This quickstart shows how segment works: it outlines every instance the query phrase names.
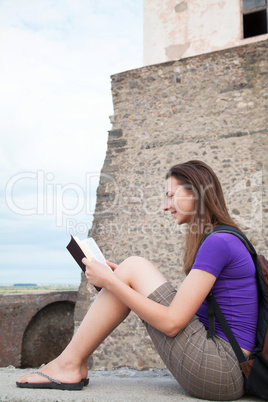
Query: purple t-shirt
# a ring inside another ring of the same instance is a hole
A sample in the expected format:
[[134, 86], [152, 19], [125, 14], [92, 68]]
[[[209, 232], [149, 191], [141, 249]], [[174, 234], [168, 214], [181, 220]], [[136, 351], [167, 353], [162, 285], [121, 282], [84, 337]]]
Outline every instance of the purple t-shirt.
[[[258, 311], [258, 301], [256, 277], [256, 272], [254, 264], [250, 254], [241, 240], [234, 235], [226, 233], [214, 233], [207, 238], [198, 250], [192, 269], [198, 269], [206, 271], [212, 274], [217, 278], [212, 290], [215, 297], [222, 311], [240, 346], [247, 350], [252, 351], [255, 345], [255, 341]], [[205, 299], [197, 312], [200, 321], [208, 328], [207, 304]], [[215, 321], [215, 331], [217, 335], [227, 340], [225, 335], [217, 319]]]

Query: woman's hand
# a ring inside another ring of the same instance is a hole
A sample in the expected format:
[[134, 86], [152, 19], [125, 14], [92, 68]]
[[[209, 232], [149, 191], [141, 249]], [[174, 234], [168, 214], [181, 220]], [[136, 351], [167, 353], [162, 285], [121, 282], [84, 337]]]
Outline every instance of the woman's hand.
[[93, 259], [91, 260], [84, 258], [82, 260], [83, 264], [85, 264], [86, 268], [85, 274], [87, 279], [89, 283], [97, 287], [98, 287], [102, 288], [107, 286], [107, 284], [111, 279], [111, 275], [113, 275], [113, 272], [105, 265]]
[[110, 260], [106, 260], [107, 265], [114, 271], [117, 267], [118, 265], [114, 263], [109, 261]]

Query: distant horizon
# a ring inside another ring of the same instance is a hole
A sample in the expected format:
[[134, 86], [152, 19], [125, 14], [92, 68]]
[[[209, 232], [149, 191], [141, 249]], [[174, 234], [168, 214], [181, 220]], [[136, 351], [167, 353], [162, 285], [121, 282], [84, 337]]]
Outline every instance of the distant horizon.
[[26, 283], [28, 282], [22, 283], [22, 282], [20, 283], [0, 283], [0, 287], [3, 286], [27, 286], [31, 287], [38, 286], [78, 286], [81, 284], [79, 283]]
[[[60, 255], [61, 262], [56, 266], [51, 266], [48, 259], [40, 262], [39, 266], [29, 266], [26, 268], [21, 269], [10, 263], [9, 269], [1, 269], [0, 274], [0, 285], [28, 284], [29, 283], [40, 285], [79, 285], [81, 282], [81, 277], [82, 271], [75, 261], [74, 261], [66, 249], [61, 253], [57, 251], [55, 258], [59, 259], [57, 255]], [[53, 253], [51, 251], [52, 257], [45, 256], [48, 258], [53, 259]]]
[[18, 283], [20, 284], [14, 283], [0, 283], [0, 288], [2, 287], [6, 287], [10, 286], [15, 287], [21, 287], [26, 286], [24, 287], [29, 287], [48, 286], [52, 287], [53, 286], [63, 287], [72, 286], [80, 286], [80, 283], [38, 283], [34, 284], [26, 283]]

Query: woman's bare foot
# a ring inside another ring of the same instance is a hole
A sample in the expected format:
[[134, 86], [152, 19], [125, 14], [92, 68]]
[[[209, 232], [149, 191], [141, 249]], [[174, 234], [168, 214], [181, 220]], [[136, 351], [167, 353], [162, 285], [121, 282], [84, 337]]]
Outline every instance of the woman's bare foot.
[[[83, 367], [73, 365], [73, 362], [69, 362], [63, 361], [61, 357], [57, 358], [38, 370], [40, 372], [62, 383], [71, 384], [79, 383], [83, 379], [87, 377], [87, 367], [83, 365]], [[50, 380], [38, 374], [31, 374], [25, 375], [20, 377], [17, 381], [19, 383], [49, 383]]]

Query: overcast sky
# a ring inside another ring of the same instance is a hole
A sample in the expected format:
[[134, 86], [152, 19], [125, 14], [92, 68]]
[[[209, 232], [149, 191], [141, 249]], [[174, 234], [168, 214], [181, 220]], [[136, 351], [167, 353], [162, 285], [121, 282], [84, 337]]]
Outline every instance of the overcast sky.
[[80, 271], [65, 248], [72, 232], [84, 239], [91, 224], [99, 173], [105, 157], [108, 130], [112, 129], [109, 118], [113, 114], [110, 75], [142, 66], [142, 44], [143, 0], [0, 0], [0, 137], [0, 177], [1, 251], [0, 284], [15, 283], [80, 283]]

